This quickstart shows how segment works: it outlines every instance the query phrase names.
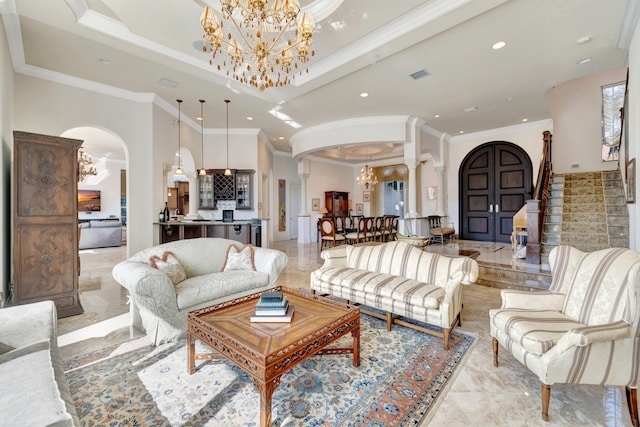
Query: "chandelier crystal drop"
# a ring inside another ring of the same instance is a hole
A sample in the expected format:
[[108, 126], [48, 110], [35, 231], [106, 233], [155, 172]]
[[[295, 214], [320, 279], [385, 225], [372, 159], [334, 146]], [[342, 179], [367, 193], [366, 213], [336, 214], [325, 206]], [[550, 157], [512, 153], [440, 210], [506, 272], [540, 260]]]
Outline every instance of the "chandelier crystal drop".
[[362, 186], [364, 190], [368, 190], [373, 191], [375, 186], [378, 182], [377, 175], [376, 177], [372, 168], [366, 165], [360, 170], [360, 176], [356, 178], [357, 185]]
[[78, 152], [77, 163], [78, 161], [78, 181], [84, 181], [87, 176], [93, 176], [97, 175], [97, 170], [95, 166], [92, 161], [92, 156], [85, 151], [81, 147]]
[[291, 81], [291, 77], [296, 71], [302, 74], [304, 65], [314, 53], [312, 49], [312, 36], [315, 31], [315, 22], [308, 12], [300, 13], [299, 0], [220, 0], [222, 20], [211, 7], [205, 6], [201, 16], [201, 25], [204, 31], [203, 51], [212, 53], [211, 66], [216, 61], [218, 72], [226, 68], [226, 74], [243, 83], [263, 90], [267, 88], [288, 85]]

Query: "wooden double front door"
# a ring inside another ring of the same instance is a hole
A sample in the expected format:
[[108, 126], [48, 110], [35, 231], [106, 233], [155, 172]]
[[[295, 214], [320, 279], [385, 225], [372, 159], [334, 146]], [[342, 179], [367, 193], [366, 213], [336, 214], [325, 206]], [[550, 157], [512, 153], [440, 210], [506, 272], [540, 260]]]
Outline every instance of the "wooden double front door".
[[530, 159], [526, 152], [515, 144], [500, 141], [484, 144], [468, 154], [461, 166], [460, 173], [460, 233], [462, 239], [486, 241], [509, 242], [512, 229], [512, 217], [532, 195], [532, 168]]

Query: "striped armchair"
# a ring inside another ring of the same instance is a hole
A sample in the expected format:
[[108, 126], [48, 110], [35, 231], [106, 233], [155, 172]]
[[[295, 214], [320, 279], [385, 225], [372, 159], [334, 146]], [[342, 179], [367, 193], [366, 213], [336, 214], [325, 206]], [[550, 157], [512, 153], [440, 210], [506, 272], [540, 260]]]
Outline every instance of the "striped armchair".
[[569, 246], [559, 246], [551, 251], [549, 258], [552, 274], [552, 284], [548, 291], [533, 292], [512, 290], [502, 290], [502, 307], [489, 312], [495, 366], [498, 366], [498, 343], [511, 352], [515, 358], [536, 374], [542, 383], [542, 419], [547, 422], [551, 385], [555, 383], [617, 385], [626, 387], [628, 405], [633, 425], [638, 427], [637, 385], [640, 363], [640, 253], [625, 248], [612, 248], [586, 253]]

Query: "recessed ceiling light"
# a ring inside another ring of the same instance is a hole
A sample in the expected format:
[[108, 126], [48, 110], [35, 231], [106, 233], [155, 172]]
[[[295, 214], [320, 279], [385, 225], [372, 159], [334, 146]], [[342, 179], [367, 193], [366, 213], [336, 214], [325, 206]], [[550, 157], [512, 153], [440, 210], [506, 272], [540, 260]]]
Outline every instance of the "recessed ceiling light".
[[497, 42], [491, 47], [495, 50], [497, 50], [502, 48], [506, 46], [506, 42], [502, 41], [498, 42]]
[[434, 115], [434, 118], [439, 118], [440, 116], [441, 115], [438, 114]]
[[464, 134], [464, 131], [462, 130], [458, 132], [461, 134]]
[[282, 136], [278, 137], [278, 140], [282, 140], [286, 139]]
[[101, 58], [100, 57], [99, 62], [105, 65], [109, 65], [110, 64], [110, 60], [105, 58]]
[[341, 147], [335, 147], [339, 150], [340, 150], [343, 148]]
[[255, 119], [251, 116], [247, 116], [246, 119], [246, 120], [251, 121]]
[[507, 96], [506, 101], [512, 101], [513, 99], [513, 97], [508, 97]]
[[585, 57], [587, 58], [583, 58], [577, 61], [577, 64], [584, 64], [589, 62], [593, 59], [590, 57]]
[[360, 95], [360, 97], [365, 98], [369, 96], [370, 95], [366, 92], [362, 92]]
[[204, 119], [201, 117], [196, 117], [197, 122], [198, 121], [202, 121]]
[[529, 119], [526, 118], [522, 119], [522, 122], [528, 122], [528, 120]]

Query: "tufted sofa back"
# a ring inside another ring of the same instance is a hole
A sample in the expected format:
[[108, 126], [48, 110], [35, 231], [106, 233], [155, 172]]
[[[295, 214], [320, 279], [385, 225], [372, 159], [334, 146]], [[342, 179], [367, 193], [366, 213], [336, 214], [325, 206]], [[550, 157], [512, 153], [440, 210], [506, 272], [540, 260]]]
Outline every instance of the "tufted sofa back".
[[421, 249], [401, 241], [396, 241], [374, 246], [347, 246], [347, 267], [398, 276], [436, 285], [445, 288], [454, 272], [460, 270], [464, 272], [461, 283], [474, 283], [478, 275], [477, 263], [466, 257], [453, 258], [433, 253], [426, 252]]
[[550, 290], [565, 294], [564, 314], [581, 323], [591, 326], [623, 320], [633, 325], [635, 337], [639, 334], [638, 321], [640, 278], [640, 253], [624, 248], [610, 248], [586, 253], [570, 246], [562, 245], [553, 249], [548, 257], [552, 273], [552, 282]]

